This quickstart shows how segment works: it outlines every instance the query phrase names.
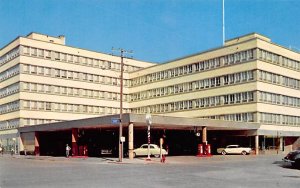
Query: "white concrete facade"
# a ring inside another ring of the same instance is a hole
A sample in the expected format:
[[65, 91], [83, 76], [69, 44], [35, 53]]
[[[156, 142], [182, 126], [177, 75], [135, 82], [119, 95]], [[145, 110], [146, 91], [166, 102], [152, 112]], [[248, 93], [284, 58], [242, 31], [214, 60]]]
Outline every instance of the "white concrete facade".
[[[65, 45], [65, 36], [53, 37], [36, 33], [32, 33], [25, 37], [19, 37], [1, 49], [0, 56], [0, 134], [2, 144], [7, 144], [11, 145], [11, 138], [15, 137], [17, 132], [16, 128], [24, 126], [86, 118], [119, 113], [120, 93], [120, 57], [86, 50]], [[151, 63], [124, 58], [124, 67], [123, 112], [130, 112], [129, 103], [129, 72], [154, 65]]]
[[[268, 37], [253, 33], [226, 41], [224, 46], [178, 59], [162, 64], [156, 64], [130, 59], [125, 59], [124, 88], [124, 113], [129, 112], [140, 114], [148, 113], [165, 115], [170, 116], [217, 119], [227, 121], [252, 122], [262, 124], [257, 134], [264, 135], [300, 136], [300, 54], [271, 42]], [[72, 47], [65, 45], [65, 36], [53, 37], [36, 33], [32, 33], [25, 37], [19, 37], [0, 50], [0, 139], [10, 142], [8, 138], [16, 137], [17, 132], [16, 127], [101, 116], [119, 113], [120, 57]]]
[[268, 38], [258, 34], [254, 33], [226, 41], [225, 46], [178, 59], [162, 64], [143, 69], [130, 74], [132, 86], [130, 89], [131, 95], [131, 101], [130, 106], [133, 113], [143, 113], [162, 114], [170, 116], [185, 117], [193, 117], [226, 120], [227, 121], [237, 121], [254, 122], [262, 124], [258, 134], [293, 136], [292, 132], [287, 133], [288, 130], [292, 130], [296, 137], [300, 135], [300, 62], [300, 55], [299, 53], [273, 43]]

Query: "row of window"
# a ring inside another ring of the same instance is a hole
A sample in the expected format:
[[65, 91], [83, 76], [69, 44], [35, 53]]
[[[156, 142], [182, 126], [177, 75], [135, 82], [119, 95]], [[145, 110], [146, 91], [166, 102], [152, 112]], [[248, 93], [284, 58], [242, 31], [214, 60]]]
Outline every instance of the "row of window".
[[[41, 101], [26, 100], [22, 101], [22, 108], [26, 110], [30, 110], [49, 111], [64, 112], [75, 113], [96, 114], [118, 114], [119, 112], [119, 108], [107, 107], [103, 106], [99, 106], [85, 105], [79, 104], [61, 103], [49, 102]], [[123, 111], [125, 113], [129, 113], [131, 109], [129, 109], [124, 108]]]
[[231, 84], [247, 82], [253, 80], [254, 78], [254, 71], [244, 71], [246, 72], [242, 72], [231, 74], [226, 75], [218, 77], [208, 78], [206, 79], [189, 82], [169, 86], [160, 88], [157, 88], [140, 92], [134, 93], [131, 96], [131, 101], [135, 101], [149, 98], [174, 94], [187, 92], [194, 91], [206, 88], [218, 87], [218, 86]]
[[11, 95], [15, 93], [19, 92], [19, 83], [15, 83], [15, 84], [10, 85], [7, 87], [0, 89], [0, 98], [2, 98], [6, 96]]
[[9, 119], [11, 120], [1, 121], [0, 122], [0, 130], [11, 129], [13, 129], [19, 127], [20, 123], [20, 119]]
[[260, 52], [258, 52], [259, 56], [258, 54], [259, 59], [264, 60], [268, 62], [270, 62], [274, 64], [278, 64], [279, 66], [280, 62], [279, 57], [280, 57], [279, 55], [262, 49], [257, 50]]
[[41, 124], [46, 124], [60, 122], [63, 120], [51, 119], [44, 119], [28, 118], [24, 118], [22, 119], [21, 120], [21, 125], [24, 126], [36, 125]]
[[285, 67], [298, 71], [300, 70], [300, 62], [283, 56], [281, 56], [282, 58], [281, 62], [280, 59], [280, 55], [270, 52], [265, 50], [259, 49], [259, 58], [268, 62], [270, 62], [274, 64], [280, 65], [284, 67]]
[[258, 74], [259, 74], [258, 79], [264, 81], [269, 82], [274, 84], [281, 85], [292, 88], [299, 89], [300, 89], [300, 80], [284, 76], [280, 75], [265, 71], [260, 70]]
[[0, 67], [9, 61], [13, 59], [18, 56], [19, 56], [20, 52], [19, 47], [17, 47], [12, 50], [8, 52], [2, 56], [0, 56]]
[[[120, 85], [120, 80], [119, 78], [111, 77], [104, 76], [91, 74], [80, 72], [71, 71], [46, 67], [31, 65], [23, 64], [22, 67], [22, 73], [32, 74], [37, 75], [52, 77], [68, 79], [75, 80], [91, 82], [104, 84], [113, 85]], [[129, 80], [125, 79], [123, 79], [124, 86], [129, 86]]]
[[300, 117], [298, 116], [292, 116], [279, 114], [267, 113], [260, 113], [260, 121], [261, 123], [274, 124], [291, 125], [300, 125]]
[[0, 73], [0, 82], [1, 82], [9, 78], [14, 76], [14, 75], [18, 74], [20, 70], [19, 65], [15, 65], [17, 66], [14, 66]]
[[[291, 116], [279, 114], [265, 113], [260, 113], [260, 116], [259, 121], [262, 123], [273, 124], [292, 125], [299, 126], [300, 124], [300, 117], [298, 116]], [[254, 113], [239, 113], [235, 114], [227, 114], [211, 116], [202, 116], [199, 118], [218, 119], [230, 121], [254, 122]], [[61, 120], [40, 119], [24, 118], [22, 122], [23, 125], [32, 125], [48, 123], [60, 122]], [[0, 121], [0, 130], [17, 128], [20, 124], [20, 119], [12, 119], [10, 120], [4, 121]]]
[[35, 125], [40, 124], [52, 123], [59, 122], [63, 121], [64, 120], [50, 119], [45, 119], [27, 118], [22, 118], [20, 119], [13, 119], [4, 121], [0, 121], [0, 130], [12, 129], [17, 128], [23, 126]]
[[260, 92], [259, 99], [259, 101], [274, 104], [281, 104], [286, 106], [299, 107], [300, 107], [300, 98], [287, 96], [273, 93], [265, 92]]
[[8, 113], [11, 112], [16, 111], [20, 109], [20, 105], [19, 101], [12, 101], [14, 102], [10, 102], [5, 104], [0, 105], [0, 114]]
[[253, 94], [254, 96], [254, 94], [253, 90], [248, 92], [236, 93], [232, 94], [217, 96], [195, 99], [187, 100], [183, 101], [173, 102], [162, 104], [151, 105], [132, 109], [133, 114], [134, 113], [158, 113], [169, 112], [185, 110], [192, 109], [203, 108], [212, 107], [220, 105], [236, 104], [243, 103], [248, 103], [254, 101]]
[[295, 60], [289, 59], [291, 58], [283, 57], [282, 64], [283, 67], [287, 67], [298, 71], [300, 70], [300, 62]]
[[[25, 82], [21, 82], [21, 91], [27, 91], [34, 92], [51, 94], [60, 95], [71, 96], [88, 98], [92, 98], [108, 100], [114, 100], [119, 101], [120, 99], [120, 95], [119, 93], [103, 91], [95, 90], [91, 90], [79, 88], [68, 87], [52, 85], [42, 84], [33, 83]], [[123, 94], [123, 101], [129, 101], [129, 95], [127, 94]]]
[[134, 86], [141, 85], [145, 83], [152, 82], [160, 80], [169, 79], [173, 77], [175, 77], [183, 75], [190, 74], [201, 71], [214, 69], [218, 67], [223, 66], [221, 62], [223, 62], [224, 66], [248, 61], [254, 58], [254, 49], [250, 49], [252, 50], [241, 51], [243, 52], [238, 52], [221, 57], [213, 58], [208, 60], [202, 61], [179, 67], [154, 73], [139, 77], [133, 79], [132, 82], [132, 86]]
[[[101, 59], [99, 59], [87, 57], [76, 55], [58, 52], [59, 51], [54, 51], [42, 49], [26, 46], [22, 46], [23, 50], [23, 54], [21, 55], [26, 55], [39, 58], [50, 59], [55, 61], [59, 61], [77, 64], [99, 68], [103, 69], [116, 70], [120, 70], [121, 68], [120, 63], [113, 62]], [[129, 65], [124, 65], [124, 71], [127, 72], [138, 70], [140, 67]]]
[[210, 116], [202, 116], [199, 118], [210, 119], [224, 120], [229, 121], [235, 121], [250, 122], [254, 122], [254, 113], [239, 113], [235, 114], [226, 114]]

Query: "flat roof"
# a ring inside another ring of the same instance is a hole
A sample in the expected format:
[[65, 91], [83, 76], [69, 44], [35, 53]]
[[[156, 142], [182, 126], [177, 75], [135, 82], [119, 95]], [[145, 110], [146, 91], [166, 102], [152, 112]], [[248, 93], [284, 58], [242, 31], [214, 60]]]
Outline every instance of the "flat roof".
[[[194, 118], [176, 117], [157, 115], [152, 115], [152, 122], [151, 127], [155, 129], [162, 129], [193, 130], [198, 127], [202, 127], [206, 126], [208, 130], [255, 130], [259, 129], [260, 125], [259, 123], [239, 122], [228, 121], [207, 119]], [[119, 114], [113, 115], [103, 116], [92, 118], [75, 120], [44, 124], [29, 126], [19, 127], [18, 129], [20, 133], [40, 131], [52, 131], [69, 130], [73, 128], [118, 128], [120, 124], [112, 124], [112, 119], [119, 119]], [[145, 114], [135, 114], [127, 113], [122, 115], [123, 123], [123, 127], [127, 127], [131, 123], [133, 123], [135, 128], [146, 128], [147, 124], [145, 118]]]

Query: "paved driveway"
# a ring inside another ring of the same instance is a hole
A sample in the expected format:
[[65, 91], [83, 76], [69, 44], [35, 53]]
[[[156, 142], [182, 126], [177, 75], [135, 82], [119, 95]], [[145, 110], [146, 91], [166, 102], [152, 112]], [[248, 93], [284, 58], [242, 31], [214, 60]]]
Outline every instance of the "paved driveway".
[[146, 162], [143, 158], [139, 158], [132, 161], [125, 159], [123, 163], [116, 162], [116, 159], [94, 158], [85, 159], [42, 157], [37, 158], [31, 157], [18, 157], [12, 158], [8, 156], [4, 157], [0, 157], [0, 188], [13, 187], [76, 187], [119, 187], [123, 188], [130, 187], [189, 187], [193, 188], [198, 187], [226, 187], [230, 188], [237, 187], [262, 187], [266, 188], [283, 187], [295, 187], [299, 188], [300, 182], [300, 170], [292, 169], [289, 165], [282, 162], [282, 155], [269, 155], [267, 156], [214, 156], [210, 158], [198, 158], [193, 156], [177, 157], [168, 157], [166, 164], [161, 164], [158, 159], [154, 159], [150, 162]]

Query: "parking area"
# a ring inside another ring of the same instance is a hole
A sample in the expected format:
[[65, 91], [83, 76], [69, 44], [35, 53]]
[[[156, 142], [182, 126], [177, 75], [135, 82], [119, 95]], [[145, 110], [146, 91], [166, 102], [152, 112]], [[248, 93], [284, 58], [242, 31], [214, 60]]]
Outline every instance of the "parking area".
[[292, 168], [289, 164], [285, 164], [282, 160], [283, 155], [262, 155], [258, 156], [252, 155], [243, 156], [237, 155], [230, 155], [226, 156], [217, 156], [202, 158], [191, 156], [176, 156], [168, 157], [166, 163], [161, 163], [155, 159], [149, 162], [140, 157], [133, 160], [126, 160], [122, 163], [116, 162], [116, 158], [78, 158], [48, 157], [44, 156], [36, 157], [17, 157], [11, 158], [10, 156], [0, 157], [0, 187], [81, 187], [85, 186], [92, 187], [200, 187], [267, 187], [299, 187], [300, 171]]

